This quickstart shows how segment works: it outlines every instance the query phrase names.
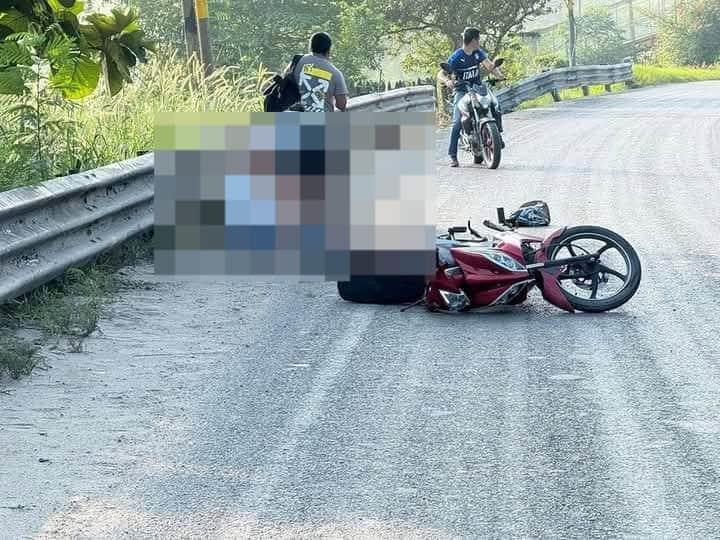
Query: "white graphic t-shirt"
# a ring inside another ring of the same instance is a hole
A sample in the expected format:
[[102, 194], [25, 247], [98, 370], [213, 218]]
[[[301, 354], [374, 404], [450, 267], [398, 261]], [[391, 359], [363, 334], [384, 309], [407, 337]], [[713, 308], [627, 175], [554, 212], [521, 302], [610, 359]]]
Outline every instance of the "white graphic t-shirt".
[[308, 54], [302, 57], [295, 68], [294, 75], [299, 87], [301, 102], [306, 112], [319, 112], [334, 111], [333, 97], [348, 94], [346, 83], [341, 72], [325, 57]]

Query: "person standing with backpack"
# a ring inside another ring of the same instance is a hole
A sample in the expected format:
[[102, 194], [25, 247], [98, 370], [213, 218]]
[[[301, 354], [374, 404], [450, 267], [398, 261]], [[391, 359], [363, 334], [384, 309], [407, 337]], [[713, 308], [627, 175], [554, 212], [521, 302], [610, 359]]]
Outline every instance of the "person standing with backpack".
[[302, 56], [297, 63], [293, 71], [293, 77], [298, 86], [300, 97], [300, 103], [305, 112], [331, 112], [336, 110], [345, 111], [347, 104], [347, 97], [348, 91], [345, 79], [341, 71], [332, 64], [329, 59], [332, 41], [329, 35], [324, 32], [319, 32], [312, 35], [310, 39], [310, 53]]

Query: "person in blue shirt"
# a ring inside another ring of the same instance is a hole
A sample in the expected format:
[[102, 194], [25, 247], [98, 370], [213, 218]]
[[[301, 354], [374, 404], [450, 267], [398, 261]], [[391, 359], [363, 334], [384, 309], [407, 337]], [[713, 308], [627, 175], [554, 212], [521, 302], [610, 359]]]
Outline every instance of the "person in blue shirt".
[[[481, 64], [499, 79], [505, 78], [500, 71], [490, 59], [488, 53], [481, 48], [479, 43], [480, 31], [476, 28], [466, 28], [463, 33], [463, 47], [456, 50], [449, 58], [447, 63], [451, 66], [456, 79], [468, 82], [472, 84], [480, 84], [482, 80], [480, 69]], [[459, 167], [457, 158], [458, 144], [461, 127], [461, 121], [458, 103], [466, 93], [463, 88], [457, 88], [454, 94], [452, 128], [448, 153], [451, 167]], [[437, 76], [448, 88], [454, 88], [454, 80], [442, 71]], [[499, 120], [499, 130], [502, 131], [502, 125]]]

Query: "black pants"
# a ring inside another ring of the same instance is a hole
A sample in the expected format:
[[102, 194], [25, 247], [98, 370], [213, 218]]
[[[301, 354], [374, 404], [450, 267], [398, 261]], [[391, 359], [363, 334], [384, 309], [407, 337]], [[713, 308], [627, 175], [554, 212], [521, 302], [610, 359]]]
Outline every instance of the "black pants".
[[338, 293], [344, 300], [359, 303], [382, 304], [399, 304], [413, 302], [423, 297], [427, 279], [423, 276], [402, 276], [392, 275], [390, 276], [352, 276], [351, 280], [337, 283]]

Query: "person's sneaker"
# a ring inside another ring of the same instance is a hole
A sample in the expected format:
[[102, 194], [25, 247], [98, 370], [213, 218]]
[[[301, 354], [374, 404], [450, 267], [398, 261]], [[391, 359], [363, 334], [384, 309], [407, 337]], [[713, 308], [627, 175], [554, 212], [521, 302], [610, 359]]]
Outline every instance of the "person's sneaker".
[[459, 167], [459, 163], [457, 159], [457, 158], [450, 157], [450, 167]]

